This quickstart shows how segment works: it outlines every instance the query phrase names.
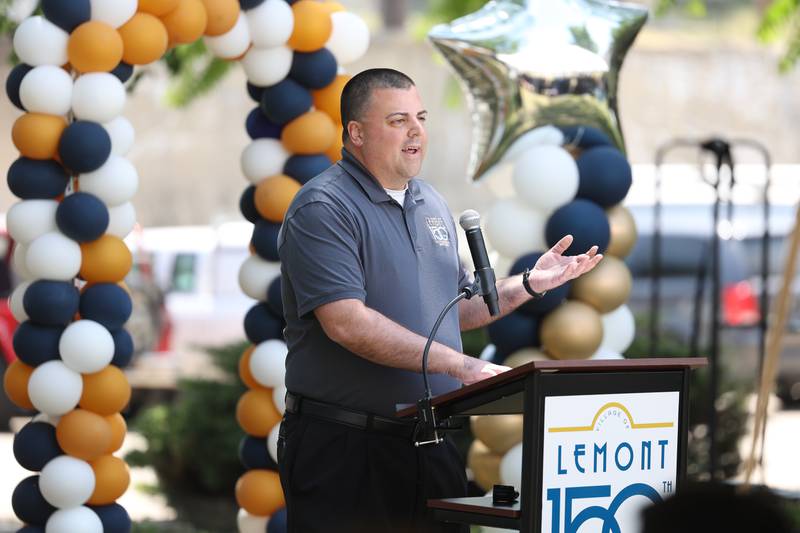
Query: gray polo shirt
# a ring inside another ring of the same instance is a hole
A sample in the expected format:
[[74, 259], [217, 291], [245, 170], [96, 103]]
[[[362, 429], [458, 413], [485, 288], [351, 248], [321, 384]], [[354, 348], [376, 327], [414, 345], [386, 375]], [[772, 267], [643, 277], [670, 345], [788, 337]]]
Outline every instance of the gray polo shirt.
[[[455, 224], [443, 198], [430, 184], [418, 179], [410, 179], [404, 206], [399, 205], [352, 155], [343, 150], [343, 159], [304, 185], [288, 209], [278, 240], [282, 274], [282, 289], [288, 351], [286, 363], [286, 385], [289, 391], [308, 397], [355, 409], [386, 415], [394, 414], [397, 404], [415, 403], [424, 393], [421, 373], [392, 368], [371, 362], [349, 351], [326, 336], [312, 310], [322, 305], [341, 299], [357, 299], [410, 330], [427, 337], [439, 313], [469, 280], [467, 272], [459, 263]], [[461, 342], [457, 308], [453, 308], [441, 325], [436, 340], [460, 352]], [[460, 387], [459, 381], [444, 375], [430, 375], [433, 394], [440, 394]]]

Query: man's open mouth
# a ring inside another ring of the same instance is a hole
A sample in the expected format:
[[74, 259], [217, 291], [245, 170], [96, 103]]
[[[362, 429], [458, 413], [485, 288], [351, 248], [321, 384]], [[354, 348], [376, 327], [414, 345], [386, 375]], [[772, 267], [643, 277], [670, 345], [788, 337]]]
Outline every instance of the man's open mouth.
[[413, 155], [417, 154], [420, 150], [420, 146], [408, 146], [402, 149], [403, 152], [408, 154]]

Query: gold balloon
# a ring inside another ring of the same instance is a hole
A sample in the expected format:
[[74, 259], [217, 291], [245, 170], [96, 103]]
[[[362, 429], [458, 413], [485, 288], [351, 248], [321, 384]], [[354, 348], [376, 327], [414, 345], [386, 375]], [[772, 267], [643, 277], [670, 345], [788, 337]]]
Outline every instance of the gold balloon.
[[522, 441], [523, 420], [523, 416], [519, 414], [514, 414], [510, 415], [497, 415], [475, 416], [471, 417], [471, 426], [474, 436], [486, 445], [495, 454], [503, 455], [515, 445]]
[[515, 368], [534, 361], [550, 360], [551, 358], [541, 351], [535, 348], [524, 348], [515, 352], [504, 359], [502, 364], [510, 367]]
[[596, 352], [602, 340], [603, 332], [600, 314], [590, 306], [581, 302], [570, 300], [561, 305], [543, 319], [540, 336], [544, 350], [554, 358], [562, 360], [569, 359], [586, 359]]
[[492, 453], [487, 446], [477, 439], [473, 441], [469, 450], [467, 458], [467, 465], [472, 472], [475, 483], [483, 489], [487, 491], [492, 489], [495, 484], [500, 484], [500, 463], [502, 459], [502, 455]]
[[604, 258], [592, 271], [576, 279], [571, 286], [571, 297], [590, 305], [602, 314], [610, 312], [626, 302], [630, 294], [632, 286], [632, 275], [622, 260], [612, 256], [604, 257]]
[[629, 210], [621, 204], [609, 208], [606, 212], [610, 227], [610, 242], [604, 255], [622, 258], [627, 256], [634, 246], [637, 240], [637, 232], [635, 222]]

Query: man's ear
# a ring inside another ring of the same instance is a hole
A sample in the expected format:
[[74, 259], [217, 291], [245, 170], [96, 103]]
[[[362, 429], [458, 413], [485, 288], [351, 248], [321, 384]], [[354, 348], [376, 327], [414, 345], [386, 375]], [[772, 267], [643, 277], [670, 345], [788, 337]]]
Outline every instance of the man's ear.
[[360, 147], [363, 144], [364, 140], [363, 130], [360, 124], [356, 121], [351, 120], [347, 126], [348, 135], [353, 145]]

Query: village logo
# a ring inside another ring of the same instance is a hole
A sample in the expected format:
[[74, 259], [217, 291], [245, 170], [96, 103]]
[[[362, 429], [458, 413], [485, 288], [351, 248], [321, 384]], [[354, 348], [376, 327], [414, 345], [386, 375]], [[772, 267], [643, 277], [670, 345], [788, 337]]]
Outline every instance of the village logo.
[[440, 246], [448, 247], [450, 245], [449, 234], [445, 225], [443, 218], [439, 217], [425, 217], [426, 224], [432, 235], [435, 242]]

